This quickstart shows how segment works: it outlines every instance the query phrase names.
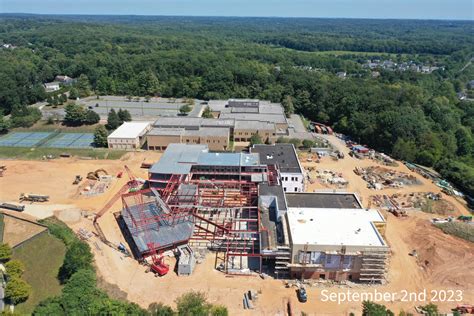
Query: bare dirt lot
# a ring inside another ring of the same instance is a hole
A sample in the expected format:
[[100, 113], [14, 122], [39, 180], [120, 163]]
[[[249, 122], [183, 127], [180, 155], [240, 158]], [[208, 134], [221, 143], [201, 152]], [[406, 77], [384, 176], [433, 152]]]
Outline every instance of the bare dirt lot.
[[45, 226], [38, 225], [34, 223], [35, 219], [36, 218], [14, 212], [1, 210], [4, 215], [4, 220], [3, 242], [8, 243], [11, 247], [15, 247], [25, 241], [46, 230]]
[[[297, 301], [294, 288], [286, 288], [281, 280], [263, 279], [257, 276], [247, 277], [229, 277], [213, 269], [215, 254], [209, 253], [205, 261], [198, 265], [193, 275], [189, 277], [178, 277], [174, 272], [158, 279], [145, 272], [145, 268], [132, 259], [103, 244], [94, 236], [89, 241], [95, 256], [97, 271], [107, 288], [115, 288], [117, 293], [126, 293], [128, 299], [146, 307], [154, 301], [172, 305], [178, 296], [191, 290], [205, 291], [210, 301], [228, 306], [231, 315], [285, 315], [285, 303], [290, 300], [295, 311], [304, 311], [311, 315], [340, 315], [361, 311], [361, 302], [323, 302], [322, 290], [337, 293], [355, 292], [360, 293], [377, 291], [382, 292], [399, 293], [392, 302], [381, 301], [394, 311], [402, 310], [413, 312], [414, 305], [423, 305], [428, 302], [401, 301], [403, 291], [419, 293], [426, 289], [429, 297], [431, 290], [460, 290], [463, 296], [460, 302], [435, 302], [444, 312], [460, 303], [474, 303], [474, 244], [445, 234], [430, 224], [428, 220], [436, 215], [412, 211], [407, 218], [397, 218], [390, 214], [384, 213], [388, 221], [385, 236], [392, 250], [389, 266], [388, 284], [380, 286], [358, 286], [321, 285], [308, 288], [308, 303], [302, 304]], [[75, 175], [85, 176], [88, 172], [103, 167], [110, 175], [116, 175], [126, 163], [138, 177], [147, 178], [147, 170], [139, 167], [144, 158], [149, 162], [158, 160], [161, 154], [146, 152], [142, 153], [131, 153], [116, 161], [96, 160], [62, 159], [47, 161], [1, 161], [8, 167], [8, 171], [0, 181], [0, 201], [17, 201], [20, 192], [48, 194], [51, 200], [45, 204], [60, 205], [69, 205], [71, 209], [77, 209], [85, 214], [97, 212], [119, 189], [127, 180], [127, 176], [113, 181], [109, 189], [102, 195], [87, 197], [77, 194], [77, 186], [72, 185]], [[320, 163], [302, 161], [303, 165], [332, 170], [343, 175], [349, 182], [346, 190], [358, 193], [367, 208], [372, 194], [403, 194], [411, 192], [441, 192], [434, 184], [409, 170], [401, 164], [397, 167], [385, 167], [413, 175], [421, 181], [420, 185], [374, 191], [367, 188], [367, 183], [353, 172], [354, 166], [365, 167], [376, 165], [375, 161], [355, 159], [347, 156], [344, 160], [334, 161], [330, 158], [323, 158]], [[125, 242], [112, 213], [121, 209], [119, 201], [99, 221], [104, 233], [112, 243]], [[251, 289], [261, 292], [255, 311], [244, 311], [242, 307], [243, 293]], [[93, 232], [92, 218], [80, 217], [79, 221], [68, 212], [65, 216], [73, 218], [69, 224], [76, 232], [81, 227]], [[464, 203], [448, 195], [445, 199], [456, 207], [456, 214], [467, 213]], [[308, 186], [308, 192], [325, 188], [319, 182]], [[419, 253], [417, 258], [408, 255], [414, 248]], [[168, 262], [173, 266], [173, 259], [167, 258]], [[55, 210], [54, 214], [59, 215], [62, 210]]]

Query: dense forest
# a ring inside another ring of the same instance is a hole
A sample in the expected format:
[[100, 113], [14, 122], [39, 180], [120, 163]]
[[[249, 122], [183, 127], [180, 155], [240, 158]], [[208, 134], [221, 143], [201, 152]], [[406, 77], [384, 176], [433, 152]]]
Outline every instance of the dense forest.
[[[467, 100], [460, 101], [456, 93], [469, 92], [468, 82], [474, 79], [474, 65], [464, 67], [473, 56], [474, 48], [473, 21], [430, 21], [318, 19], [166, 17], [60, 16], [0, 15], [0, 42], [16, 45], [14, 49], [0, 49], [0, 107], [4, 115], [12, 114], [12, 118], [31, 115], [23, 107], [46, 97], [41, 85], [61, 73], [79, 79], [77, 88], [81, 94], [87, 93], [146, 96], [153, 95], [215, 99], [251, 97], [276, 101], [291, 100], [296, 112], [310, 119], [329, 124], [358, 141], [398, 158], [435, 168], [469, 195], [474, 196], [474, 103]], [[413, 61], [442, 68], [429, 74], [412, 71], [390, 71], [382, 69], [376, 79], [362, 63], [374, 58], [399, 62]], [[347, 72], [347, 78], [338, 78], [336, 72]]]

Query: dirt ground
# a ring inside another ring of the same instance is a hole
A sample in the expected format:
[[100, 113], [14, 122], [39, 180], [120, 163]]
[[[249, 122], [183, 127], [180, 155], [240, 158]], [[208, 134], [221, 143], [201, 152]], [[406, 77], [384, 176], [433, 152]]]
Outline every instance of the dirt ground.
[[[388, 284], [379, 286], [355, 286], [322, 285], [308, 288], [308, 303], [302, 304], [297, 301], [294, 288], [286, 288], [281, 280], [263, 279], [257, 276], [245, 277], [228, 277], [214, 269], [215, 254], [209, 253], [205, 261], [197, 266], [192, 276], [179, 278], [174, 272], [159, 279], [145, 272], [145, 268], [132, 259], [124, 257], [121, 253], [101, 243], [96, 237], [92, 237], [89, 241], [95, 256], [98, 274], [106, 288], [113, 288], [122, 298], [125, 292], [128, 299], [146, 307], [154, 301], [172, 305], [178, 296], [192, 290], [205, 291], [210, 302], [227, 305], [231, 315], [285, 315], [285, 303], [290, 300], [295, 312], [304, 311], [310, 315], [342, 315], [351, 312], [360, 313], [362, 302], [323, 302], [323, 292], [344, 294], [348, 291], [359, 293], [388, 292], [397, 294], [393, 301], [379, 301], [395, 311], [403, 310], [413, 312], [414, 305], [423, 305], [429, 302], [401, 301], [403, 290], [418, 293], [426, 289], [429, 295], [431, 290], [460, 290], [463, 296], [460, 302], [435, 302], [444, 312], [460, 303], [474, 303], [474, 244], [445, 234], [430, 224], [428, 220], [436, 215], [419, 212], [411, 212], [408, 218], [397, 218], [390, 214], [384, 213], [387, 219], [386, 239], [392, 250], [389, 266]], [[77, 195], [77, 186], [72, 185], [75, 175], [81, 174], [84, 178], [88, 171], [103, 168], [113, 175], [122, 170], [125, 163], [138, 177], [147, 178], [147, 171], [139, 167], [144, 158], [149, 162], [158, 160], [161, 154], [146, 152], [129, 154], [116, 161], [99, 161], [72, 159], [60, 159], [49, 161], [1, 161], [8, 167], [8, 171], [0, 181], [0, 201], [16, 201], [20, 192], [49, 194], [51, 198], [47, 204], [70, 205], [68, 213], [64, 216], [71, 219], [69, 225], [76, 231], [83, 228], [93, 232], [92, 217], [78, 219], [70, 213], [75, 209], [83, 214], [91, 214], [99, 210], [119, 189], [127, 180], [126, 176], [113, 182], [108, 190], [100, 196], [88, 197]], [[345, 159], [336, 162], [329, 158], [323, 158], [321, 163], [301, 161], [304, 167], [310, 166], [332, 170], [342, 174], [349, 184], [345, 191], [355, 192], [360, 196], [365, 207], [369, 206], [370, 194], [404, 194], [410, 192], [430, 192], [439, 193], [440, 189], [428, 180], [412, 172], [401, 164], [394, 169], [417, 176], [422, 185], [376, 191], [368, 189], [365, 182], [353, 172], [355, 166], [364, 167], [377, 165], [373, 160], [358, 160], [347, 155]], [[120, 209], [120, 200], [99, 221], [104, 233], [113, 244], [125, 241], [112, 214]], [[261, 292], [255, 310], [245, 311], [242, 307], [243, 293], [251, 289]], [[467, 214], [467, 210], [461, 201], [448, 196], [447, 200], [456, 207], [458, 213]], [[330, 139], [346, 154], [348, 149], [337, 139]], [[308, 186], [307, 191], [327, 189], [316, 183]], [[414, 248], [419, 253], [417, 258], [408, 255]], [[59, 209], [53, 212], [57, 215], [63, 212]], [[172, 258], [167, 261], [174, 267]]]
[[46, 228], [40, 225], [38, 225], [29, 221], [33, 221], [37, 220], [34, 217], [26, 216], [22, 214], [18, 214], [15, 212], [5, 211], [1, 210], [4, 215], [4, 223], [3, 242], [9, 244], [12, 248], [40, 233], [46, 230]]

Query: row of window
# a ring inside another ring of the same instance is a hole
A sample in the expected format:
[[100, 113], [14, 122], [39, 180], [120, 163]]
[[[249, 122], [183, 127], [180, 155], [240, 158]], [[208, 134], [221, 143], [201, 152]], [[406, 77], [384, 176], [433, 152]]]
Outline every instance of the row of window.
[[[289, 181], [289, 179], [290, 177], [285, 176], [287, 177], [282, 177], [282, 181]], [[298, 181], [298, 177], [291, 177], [291, 181]]]
[[117, 144], [124, 143], [133, 143], [131, 144], [135, 143], [135, 140], [131, 139], [109, 139], [108, 142], [111, 143], [119, 143]]

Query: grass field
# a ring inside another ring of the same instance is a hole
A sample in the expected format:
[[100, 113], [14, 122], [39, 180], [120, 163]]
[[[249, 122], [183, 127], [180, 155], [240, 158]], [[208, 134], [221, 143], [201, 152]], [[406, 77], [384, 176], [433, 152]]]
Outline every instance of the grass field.
[[58, 148], [39, 148], [9, 147], [0, 147], [0, 158], [35, 160], [41, 159], [45, 156], [51, 155], [55, 158], [59, 157], [59, 155], [65, 153], [69, 154], [73, 156], [82, 157], [86, 157], [96, 159], [109, 159], [114, 160], [119, 159], [127, 152], [125, 151], [102, 149], [80, 149]]
[[27, 314], [31, 314], [37, 304], [44, 299], [60, 294], [62, 287], [59, 283], [57, 276], [59, 269], [63, 262], [66, 250], [66, 248], [62, 241], [47, 233], [43, 233], [37, 237], [27, 242], [13, 251], [13, 258], [21, 260], [25, 265], [25, 272], [22, 278], [32, 286], [31, 294], [27, 301], [14, 307], [16, 312], [22, 315]]
[[51, 132], [56, 131], [74, 133], [85, 133], [89, 132], [93, 133], [96, 127], [101, 124], [88, 125], [84, 125], [76, 127], [71, 127], [60, 124], [47, 124], [47, 121], [40, 120], [31, 127], [27, 128], [14, 128], [9, 131], [12, 132]]
[[444, 232], [469, 241], [474, 243], [474, 225], [466, 223], [460, 222], [448, 222], [450, 223], [446, 223], [435, 225], [435, 226], [439, 228]]

